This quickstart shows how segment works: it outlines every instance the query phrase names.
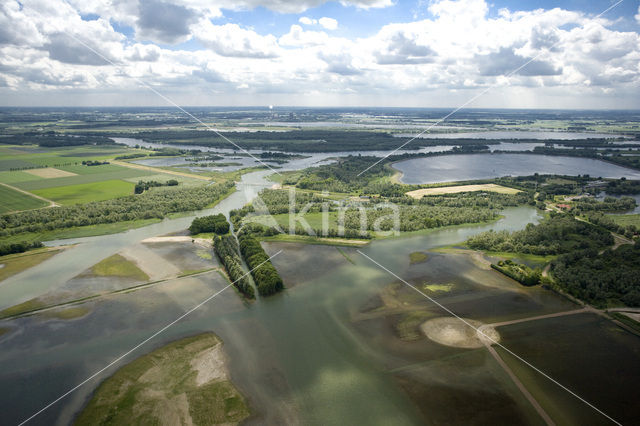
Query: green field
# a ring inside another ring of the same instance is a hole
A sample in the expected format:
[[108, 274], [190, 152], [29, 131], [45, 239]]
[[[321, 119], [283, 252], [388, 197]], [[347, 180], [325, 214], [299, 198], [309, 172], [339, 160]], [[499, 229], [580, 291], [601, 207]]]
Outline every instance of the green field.
[[[147, 180], [146, 176], [154, 174], [150, 171], [130, 169], [125, 167], [107, 165], [105, 166], [95, 166], [91, 167], [83, 166], [89, 169], [94, 169], [93, 173], [85, 174], [79, 174], [75, 176], [60, 177], [54, 178], [40, 178], [36, 180], [15, 183], [14, 186], [29, 191], [58, 187], [99, 182], [106, 181], [123, 179], [132, 179], [136, 182], [139, 180]], [[110, 167], [103, 172], [101, 171], [103, 167]], [[65, 166], [58, 169], [67, 171]]]
[[44, 207], [48, 205], [48, 203], [42, 200], [33, 197], [2, 185], [0, 185], [0, 198], [2, 201], [0, 204], [0, 214], [15, 211], [26, 210]]
[[623, 226], [634, 225], [640, 229], [640, 214], [629, 214], [627, 215], [607, 215], [617, 224]]
[[145, 273], [135, 264], [117, 253], [105, 259], [93, 266], [91, 270], [93, 275], [100, 276], [113, 276], [129, 278], [141, 281], [149, 281], [149, 276]]
[[[250, 222], [259, 223], [268, 226], [273, 226], [273, 222], [272, 218], [282, 227], [286, 230], [289, 228], [289, 214], [285, 213], [283, 214], [279, 214], [268, 216], [264, 215], [246, 218], [246, 220]], [[305, 215], [303, 217], [312, 229], [322, 229], [322, 212], [313, 212]], [[338, 225], [338, 216], [337, 212], [329, 212], [329, 219], [328, 223], [329, 229], [337, 229]], [[295, 222], [298, 227], [302, 226], [302, 222]]]
[[57, 187], [34, 190], [32, 192], [45, 198], [53, 200], [61, 204], [67, 205], [106, 200], [133, 194], [134, 187], [133, 183], [120, 180], [109, 180], [106, 181]]
[[0, 257], [0, 264], [5, 266], [0, 268], [0, 281], [38, 264], [48, 259], [58, 253], [61, 250], [53, 250], [49, 248], [44, 248], [23, 253], [9, 255]]

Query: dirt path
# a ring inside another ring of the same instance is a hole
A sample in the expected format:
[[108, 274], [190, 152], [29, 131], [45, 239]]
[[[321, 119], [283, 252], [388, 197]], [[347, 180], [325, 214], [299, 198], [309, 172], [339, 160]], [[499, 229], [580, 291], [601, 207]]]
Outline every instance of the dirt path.
[[[21, 189], [7, 184], [5, 183], [0, 183], [0, 185], [2, 185], [6, 187], [19, 192], [40, 200], [47, 202], [49, 205], [45, 207], [55, 207], [59, 206], [58, 204], [53, 201], [37, 195]], [[18, 211], [14, 211], [13, 213], [20, 212]]]
[[502, 359], [492, 346], [490, 345], [488, 341], [483, 340], [487, 349], [497, 362], [509, 376], [524, 396], [538, 413], [547, 425], [556, 425], [550, 417], [526, 388], [509, 367]]
[[144, 170], [153, 171], [157, 173], [161, 173], [179, 176], [193, 178], [208, 181], [212, 180], [210, 177], [194, 174], [169, 170], [148, 166], [116, 160], [111, 160], [111, 163], [117, 165], [130, 168]]
[[507, 321], [496, 323], [488, 324], [488, 326], [497, 327], [515, 324], [525, 322], [538, 320], [542, 319], [553, 318], [569, 315], [591, 312], [595, 309], [588, 307], [584, 307], [582, 308], [568, 311], [564, 311], [555, 313], [524, 318]]

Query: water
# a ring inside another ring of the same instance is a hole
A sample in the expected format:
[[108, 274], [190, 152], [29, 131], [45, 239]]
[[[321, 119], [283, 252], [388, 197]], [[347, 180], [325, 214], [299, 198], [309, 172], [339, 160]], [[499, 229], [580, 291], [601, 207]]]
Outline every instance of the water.
[[[295, 155], [303, 155], [308, 158], [301, 160], [293, 160], [288, 163], [281, 166], [285, 170], [294, 170], [315, 165], [323, 164], [333, 157], [358, 156], [356, 155], [384, 157], [390, 154], [391, 150], [376, 150], [374, 151], [344, 151], [334, 152], [312, 153], [285, 152], [285, 153]], [[224, 155], [235, 155], [241, 150], [224, 148], [216, 148], [192, 145], [168, 144], [162, 144], [147, 142], [139, 139], [127, 138], [111, 138], [117, 143], [124, 144], [132, 147], [137, 145], [142, 147], [158, 149], [167, 148], [172, 148], [189, 150], [198, 149], [205, 152], [211, 152]], [[430, 146], [412, 150], [399, 150], [398, 153], [402, 153], [407, 152], [416, 154], [423, 153], [441, 152], [451, 150], [453, 146], [440, 145], [436, 146]], [[177, 159], [153, 159], [156, 161], [155, 165], [162, 166], [167, 166], [174, 165]], [[241, 151], [255, 156], [268, 151], [257, 149], [249, 149]], [[261, 165], [258, 161], [254, 165]], [[140, 161], [148, 161], [146, 160], [137, 160]], [[224, 170], [231, 170], [227, 168]]]
[[[170, 341], [202, 331], [213, 331], [223, 339], [230, 362], [231, 377], [260, 417], [252, 419], [251, 424], [418, 424], [420, 420], [415, 408], [382, 366], [395, 358], [379, 359], [377, 346], [359, 336], [350, 325], [354, 312], [393, 279], [351, 249], [344, 249], [355, 264], [349, 263], [333, 246], [290, 246], [273, 260], [290, 288], [285, 293], [247, 305], [231, 290], [227, 290], [122, 361], [127, 362]], [[0, 323], [14, 330], [0, 339], [0, 407], [4, 423], [15, 424], [32, 414], [224, 286], [226, 282], [214, 272], [203, 276], [171, 281], [140, 291], [111, 297], [86, 304], [92, 311], [88, 316], [71, 321], [50, 320], [38, 315]], [[0, 284], [0, 307], [6, 307], [61, 288], [72, 278], [99, 261], [143, 239], [185, 229], [194, 217], [219, 212], [224, 214], [245, 204], [262, 189], [272, 184], [264, 178], [272, 171], [261, 171], [243, 175], [237, 191], [214, 208], [119, 234], [53, 242], [52, 245], [74, 243], [78, 245]], [[531, 206], [505, 209], [504, 219], [492, 224], [463, 226], [437, 230], [425, 235], [376, 241], [361, 250], [376, 259], [384, 259], [386, 266], [403, 277], [407, 270], [408, 253], [463, 241], [470, 236], [489, 229], [518, 229], [541, 218]], [[102, 379], [113, 373], [113, 368], [90, 381], [35, 419], [33, 424], [68, 424]], [[304, 168], [328, 159], [332, 154], [321, 154], [288, 163], [284, 169]], [[280, 247], [268, 243], [265, 248], [272, 254]], [[465, 156], [434, 157], [434, 159], [460, 158]]]
[[493, 178], [503, 176], [525, 176], [535, 174], [582, 175], [586, 174], [595, 177], [640, 179], [640, 172], [620, 166], [599, 160], [587, 158], [525, 154], [462, 154], [411, 159], [395, 163], [393, 167], [403, 173], [401, 181], [408, 184], [432, 183]]
[[[352, 313], [391, 279], [352, 249], [345, 249], [357, 265], [347, 262], [340, 252], [329, 246], [303, 246], [303, 251], [293, 245], [273, 260], [291, 288], [277, 296], [245, 306], [233, 290], [228, 290], [124, 360], [128, 361], [172, 340], [203, 331], [213, 331], [223, 339], [229, 357], [232, 379], [261, 416], [253, 423], [354, 424], [419, 424], [415, 409], [371, 355], [366, 345], [349, 327]], [[167, 282], [145, 290], [116, 296], [86, 304], [93, 311], [85, 317], [70, 321], [50, 320], [37, 316], [0, 323], [16, 329], [0, 341], [0, 384], [0, 409], [7, 424], [17, 423], [60, 395], [225, 285], [225, 281], [216, 272], [202, 276]], [[540, 218], [534, 208], [520, 207], [505, 210], [505, 219], [493, 224], [451, 228], [409, 238], [378, 241], [363, 249], [369, 256], [384, 260], [390, 268], [401, 273], [406, 266], [408, 252], [461, 241], [473, 234], [489, 229], [517, 229]], [[43, 413], [32, 424], [67, 424], [102, 379], [115, 371], [110, 369]], [[80, 248], [73, 257], [77, 264], [64, 262], [64, 268], [72, 268], [71, 274], [93, 263], [95, 255]], [[125, 234], [84, 239], [81, 247], [89, 248], [103, 241], [133, 242], [142, 236]], [[32, 268], [53, 277], [60, 273], [58, 264], [47, 262]], [[45, 287], [25, 277], [22, 284], [43, 291]], [[118, 249], [111, 243], [102, 257]], [[267, 245], [267, 250], [273, 252], [280, 247]], [[148, 228], [143, 235], [155, 233]]]

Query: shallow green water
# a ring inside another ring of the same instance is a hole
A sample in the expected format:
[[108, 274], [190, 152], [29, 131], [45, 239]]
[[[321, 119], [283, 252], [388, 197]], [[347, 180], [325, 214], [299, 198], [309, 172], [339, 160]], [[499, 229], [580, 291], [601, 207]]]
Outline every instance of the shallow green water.
[[[245, 306], [231, 288], [143, 347], [133, 356], [145, 353], [171, 340], [200, 331], [213, 331], [222, 337], [231, 362], [232, 377], [258, 414], [255, 423], [301, 422], [307, 424], [364, 423], [371, 424], [414, 424], [420, 421], [415, 407], [394, 383], [349, 324], [354, 311], [388, 282], [389, 278], [351, 249], [345, 249], [356, 265], [349, 262], [332, 246], [289, 246], [273, 260], [291, 288], [283, 294]], [[71, 321], [46, 320], [38, 316], [3, 322], [15, 330], [0, 339], [0, 362], [4, 367], [0, 375], [0, 408], [10, 423], [17, 422], [31, 414], [226, 284], [219, 274], [214, 272], [200, 277], [177, 280], [138, 292], [116, 296], [87, 304], [93, 310], [88, 316]], [[48, 291], [102, 258], [135, 241], [183, 227], [187, 219], [114, 236], [87, 238], [80, 248], [67, 251], [68, 258], [39, 265], [32, 275], [23, 274], [19, 282], [35, 295]], [[537, 217], [534, 209], [517, 208], [507, 210], [505, 219], [493, 225], [462, 227], [442, 230], [423, 236], [375, 242], [365, 249], [370, 256], [384, 256], [390, 268], [405, 267], [408, 259], [404, 251], [458, 242], [469, 235], [490, 228], [518, 228]], [[86, 400], [100, 380], [93, 380], [36, 418], [35, 424], [67, 423]], [[39, 281], [40, 276], [56, 277], [61, 283]], [[272, 252], [279, 246], [269, 244], [267, 248]], [[3, 285], [4, 297], [12, 294]], [[98, 377], [103, 379], [111, 370]]]

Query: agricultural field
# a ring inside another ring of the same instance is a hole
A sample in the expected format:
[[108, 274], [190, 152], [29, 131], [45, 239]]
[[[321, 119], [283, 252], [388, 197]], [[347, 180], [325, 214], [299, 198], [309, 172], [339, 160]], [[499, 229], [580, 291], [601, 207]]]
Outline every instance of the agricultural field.
[[106, 181], [48, 188], [33, 190], [33, 193], [45, 198], [50, 199], [62, 205], [80, 204], [90, 202], [107, 200], [133, 194], [134, 187], [133, 183], [120, 180], [108, 180]]
[[[113, 164], [111, 158], [130, 152], [130, 148], [115, 146], [92, 146], [49, 148], [30, 146], [1, 146], [0, 151], [2, 158], [0, 162], [0, 182], [63, 205], [83, 203], [106, 200], [133, 194], [135, 185], [139, 180], [165, 182], [170, 179], [175, 179], [185, 186], [194, 186], [202, 184], [202, 180], [165, 173], [160, 169], [127, 167], [127, 163]], [[38, 208], [46, 206], [47, 202], [3, 186], [2, 195], [3, 202], [0, 208], [0, 213]], [[88, 161], [111, 163], [90, 166], [82, 163]]]
[[28, 210], [47, 206], [49, 204], [45, 201], [15, 190], [4, 185], [0, 185], [0, 198], [2, 201], [0, 204], [0, 214], [16, 211]]
[[519, 192], [519, 190], [495, 184], [478, 184], [476, 185], [465, 185], [429, 188], [424, 188], [408, 192], [405, 194], [415, 199], [419, 199], [425, 196], [452, 194], [467, 192], [475, 192], [479, 191], [492, 192], [504, 194], [515, 194]]

